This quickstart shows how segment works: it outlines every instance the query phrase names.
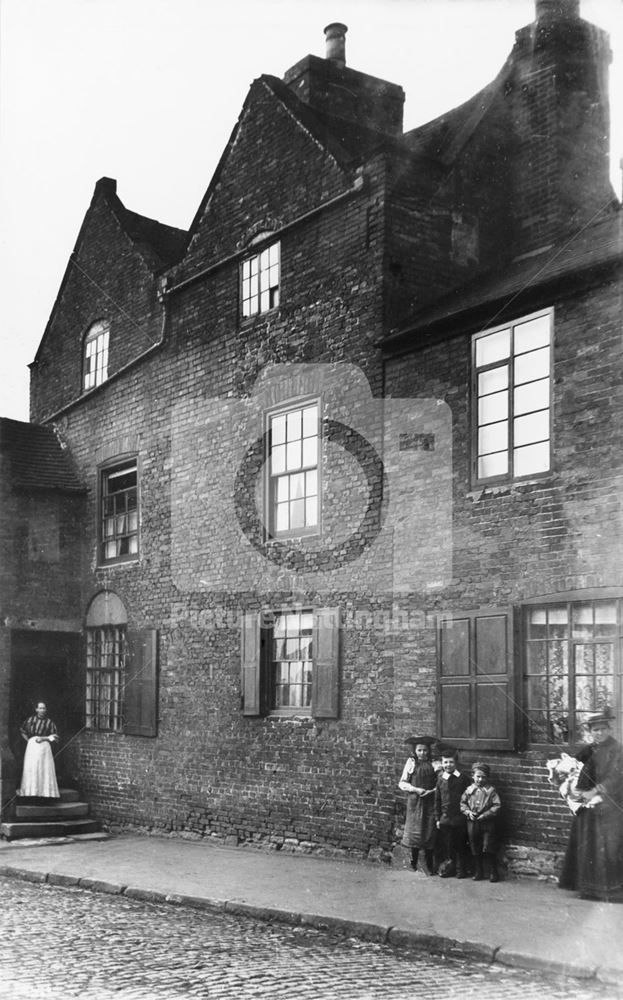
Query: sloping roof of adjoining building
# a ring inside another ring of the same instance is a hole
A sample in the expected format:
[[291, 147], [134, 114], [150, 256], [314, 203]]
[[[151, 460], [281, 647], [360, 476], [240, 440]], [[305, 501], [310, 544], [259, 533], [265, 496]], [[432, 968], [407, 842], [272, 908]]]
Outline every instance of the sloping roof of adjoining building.
[[501, 323], [509, 314], [543, 305], [544, 300], [556, 293], [569, 294], [594, 275], [600, 281], [605, 268], [623, 265], [623, 211], [609, 206], [607, 218], [596, 224], [585, 227], [559, 244], [543, 248], [541, 252], [518, 258], [500, 270], [490, 271], [470, 283], [461, 286], [414, 314], [411, 324], [391, 333], [382, 341], [382, 345], [389, 353], [417, 346], [423, 338], [444, 333], [461, 332], [463, 328], [476, 323], [488, 327]]
[[126, 208], [116, 193], [116, 181], [111, 178], [103, 177], [96, 184], [96, 192], [103, 193], [123, 230], [153, 269], [157, 270], [171, 265], [179, 260], [185, 249], [188, 236], [186, 231], [162, 223], [134, 212]]
[[120, 202], [122, 210], [120, 221], [125, 231], [135, 243], [145, 245], [166, 265], [171, 265], [179, 260], [185, 248], [187, 239], [187, 232], [164, 224], [152, 219], [143, 216], [129, 210]]
[[52, 491], [68, 493], [77, 493], [86, 491], [74, 470], [68, 454], [62, 447], [52, 427], [27, 423], [6, 418], [0, 418], [0, 455], [4, 460], [8, 460], [8, 468], [4, 485], [17, 490], [38, 491]]

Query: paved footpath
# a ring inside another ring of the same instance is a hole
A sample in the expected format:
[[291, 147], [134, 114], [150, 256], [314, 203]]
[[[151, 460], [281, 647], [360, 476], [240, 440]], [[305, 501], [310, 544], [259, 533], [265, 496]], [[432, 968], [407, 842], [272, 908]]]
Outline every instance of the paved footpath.
[[245, 848], [232, 848], [174, 838], [121, 836], [105, 841], [81, 841], [33, 847], [4, 844], [0, 850], [0, 874], [59, 885], [74, 885], [135, 899], [212, 909], [337, 932], [407, 950], [432, 952], [595, 980], [618, 988], [623, 985], [623, 905], [583, 901], [547, 882], [521, 880], [496, 883], [434, 878], [402, 868]]

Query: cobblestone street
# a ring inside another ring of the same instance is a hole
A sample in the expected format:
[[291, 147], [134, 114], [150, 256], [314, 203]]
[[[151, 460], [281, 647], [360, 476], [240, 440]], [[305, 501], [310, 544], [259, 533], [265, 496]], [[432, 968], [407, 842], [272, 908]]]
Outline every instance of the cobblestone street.
[[150, 1000], [192, 997], [226, 998], [332, 998], [365, 1000], [441, 1000], [445, 998], [493, 1000], [603, 1000], [619, 995], [610, 988], [574, 980], [553, 980], [535, 973], [453, 961], [404, 956], [385, 946], [336, 937], [312, 930], [181, 908], [140, 902], [116, 896], [0, 878], [2, 905], [0, 948], [1, 992], [3, 1000], [30, 1000], [34, 996], [44, 996], [50, 1000]]

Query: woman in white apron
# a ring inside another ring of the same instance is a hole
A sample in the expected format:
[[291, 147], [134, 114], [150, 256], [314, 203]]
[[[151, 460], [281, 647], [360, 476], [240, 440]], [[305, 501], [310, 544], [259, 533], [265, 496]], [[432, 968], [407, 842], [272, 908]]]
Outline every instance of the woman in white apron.
[[29, 797], [60, 798], [51, 746], [59, 738], [56, 726], [47, 714], [47, 708], [44, 702], [38, 702], [34, 715], [26, 719], [20, 728], [20, 733], [27, 743], [24, 761], [20, 795]]

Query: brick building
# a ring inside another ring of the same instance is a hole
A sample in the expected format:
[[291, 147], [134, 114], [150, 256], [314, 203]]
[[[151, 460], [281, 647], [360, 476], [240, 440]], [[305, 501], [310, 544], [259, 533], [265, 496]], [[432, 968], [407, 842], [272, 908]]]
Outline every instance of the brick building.
[[[83, 490], [67, 548], [75, 570], [70, 587], [44, 575], [41, 604], [60, 602], [54, 620], [74, 623], [84, 645], [72, 655], [74, 686], [84, 708], [63, 763], [106, 822], [307, 849], [348, 850], [374, 857], [393, 849], [403, 808], [396, 789], [407, 733], [425, 730], [491, 761], [504, 801], [509, 860], [518, 871], [550, 867], [565, 840], [569, 820], [544, 780], [543, 760], [581, 739], [584, 714], [607, 700], [620, 716], [621, 554], [621, 208], [609, 184], [608, 39], [603, 31], [581, 19], [578, 0], [537, 0], [535, 21], [518, 31], [512, 52], [495, 80], [463, 105], [418, 130], [402, 132], [403, 89], [345, 66], [345, 26], [328, 26], [326, 59], [306, 56], [281, 78], [256, 79], [188, 234], [126, 210], [109, 178], [97, 184], [31, 372], [31, 418], [39, 431], [52, 429]], [[18, 622], [52, 616], [29, 607], [11, 612]], [[3, 614], [0, 640], [9, 645], [16, 622]], [[20, 673], [5, 656], [4, 687]]]

